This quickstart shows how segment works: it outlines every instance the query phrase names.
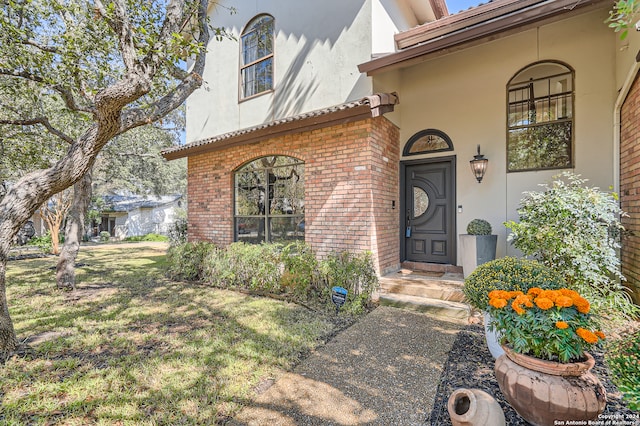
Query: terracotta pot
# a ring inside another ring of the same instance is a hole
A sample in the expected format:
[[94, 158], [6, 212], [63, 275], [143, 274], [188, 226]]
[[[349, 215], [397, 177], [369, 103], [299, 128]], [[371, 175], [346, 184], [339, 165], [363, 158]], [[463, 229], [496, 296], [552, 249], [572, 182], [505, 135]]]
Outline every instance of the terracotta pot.
[[491, 395], [479, 389], [467, 389], [461, 388], [455, 390], [449, 397], [447, 406], [451, 421], [453, 426], [505, 426], [505, 421], [504, 414], [500, 406]]
[[516, 353], [507, 346], [502, 346], [506, 353], [495, 361], [495, 373], [500, 389], [509, 403], [524, 419], [537, 426], [554, 425], [558, 421], [577, 420], [593, 420], [604, 410], [606, 402], [606, 391], [598, 379], [590, 370], [596, 364], [591, 354], [585, 353], [586, 361], [577, 363], [562, 363], [543, 360]]

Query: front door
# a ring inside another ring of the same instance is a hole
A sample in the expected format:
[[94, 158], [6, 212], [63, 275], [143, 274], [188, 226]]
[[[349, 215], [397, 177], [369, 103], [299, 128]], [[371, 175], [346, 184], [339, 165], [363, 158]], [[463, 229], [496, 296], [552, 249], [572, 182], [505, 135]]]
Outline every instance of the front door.
[[404, 163], [404, 216], [403, 237], [404, 259], [408, 261], [451, 264], [456, 264], [455, 189], [455, 156], [435, 159], [423, 160]]

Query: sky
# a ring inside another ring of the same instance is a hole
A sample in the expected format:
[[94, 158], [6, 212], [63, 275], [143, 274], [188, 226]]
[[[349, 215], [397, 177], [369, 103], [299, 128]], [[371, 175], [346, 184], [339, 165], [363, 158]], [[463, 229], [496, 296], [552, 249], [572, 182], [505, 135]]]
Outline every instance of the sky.
[[445, 0], [450, 14], [458, 13], [459, 11], [468, 9], [469, 7], [476, 6], [482, 3], [486, 3], [490, 0], [478, 1], [480, 0]]

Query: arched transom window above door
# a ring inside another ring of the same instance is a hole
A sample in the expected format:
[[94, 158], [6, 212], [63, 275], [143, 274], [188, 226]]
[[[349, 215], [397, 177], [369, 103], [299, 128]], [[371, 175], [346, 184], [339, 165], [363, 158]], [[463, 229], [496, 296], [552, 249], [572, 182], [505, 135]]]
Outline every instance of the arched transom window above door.
[[305, 169], [304, 162], [296, 158], [285, 156], [269, 156], [256, 159], [239, 168], [235, 174], [235, 205], [234, 210], [235, 240], [251, 243], [270, 242], [280, 242], [294, 240], [304, 240], [305, 230], [304, 174]]
[[574, 71], [566, 65], [558, 62], [545, 61], [532, 64], [518, 72], [507, 84], [507, 168], [508, 172], [550, 169], [569, 168], [574, 166], [573, 145], [574, 107]]
[[404, 156], [408, 156], [432, 153], [436, 152], [451, 151], [453, 150], [453, 145], [451, 139], [442, 131], [434, 129], [425, 129], [416, 133], [410, 138], [405, 147], [403, 153]]

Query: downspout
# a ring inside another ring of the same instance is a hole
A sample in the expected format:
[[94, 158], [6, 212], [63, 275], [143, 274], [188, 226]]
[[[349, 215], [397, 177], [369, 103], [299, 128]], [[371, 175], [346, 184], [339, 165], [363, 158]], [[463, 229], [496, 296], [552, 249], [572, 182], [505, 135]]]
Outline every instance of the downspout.
[[623, 85], [620, 90], [614, 106], [614, 121], [613, 125], [614, 137], [613, 155], [614, 161], [613, 167], [614, 175], [614, 191], [620, 195], [620, 165], [621, 121], [621, 109], [623, 104], [640, 69], [640, 63], [638, 62], [640, 58], [640, 52], [638, 52], [633, 65], [629, 71]]

